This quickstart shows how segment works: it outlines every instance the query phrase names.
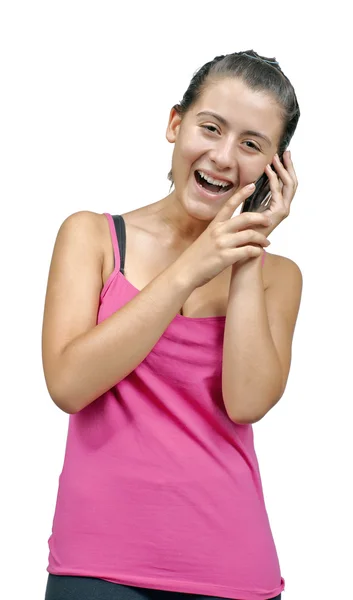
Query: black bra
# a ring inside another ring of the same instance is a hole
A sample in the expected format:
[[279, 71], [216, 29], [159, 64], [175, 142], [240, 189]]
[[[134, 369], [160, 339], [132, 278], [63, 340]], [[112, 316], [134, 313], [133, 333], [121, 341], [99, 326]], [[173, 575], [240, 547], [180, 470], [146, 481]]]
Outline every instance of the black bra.
[[125, 221], [121, 215], [112, 215], [114, 222], [119, 249], [120, 255], [120, 272], [124, 275], [125, 258], [126, 250], [126, 232]]

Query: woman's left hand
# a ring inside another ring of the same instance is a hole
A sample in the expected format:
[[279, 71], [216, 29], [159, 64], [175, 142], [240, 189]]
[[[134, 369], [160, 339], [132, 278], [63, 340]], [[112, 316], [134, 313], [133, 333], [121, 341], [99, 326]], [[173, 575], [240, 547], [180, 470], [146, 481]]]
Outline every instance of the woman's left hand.
[[257, 227], [266, 237], [289, 215], [291, 203], [298, 187], [298, 183], [291, 157], [290, 151], [286, 151], [283, 156], [284, 166], [281, 162], [277, 153], [274, 157], [273, 162], [276, 172], [272, 169], [270, 165], [267, 165], [265, 171], [269, 179], [272, 196], [268, 208], [263, 213], [271, 218], [271, 225], [267, 227]]

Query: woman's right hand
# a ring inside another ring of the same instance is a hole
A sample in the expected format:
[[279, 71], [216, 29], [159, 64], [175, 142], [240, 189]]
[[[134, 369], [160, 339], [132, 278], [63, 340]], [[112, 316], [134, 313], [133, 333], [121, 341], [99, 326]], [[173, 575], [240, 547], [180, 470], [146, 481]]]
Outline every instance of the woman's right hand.
[[265, 236], [251, 227], [270, 225], [269, 217], [260, 213], [250, 212], [242, 213], [232, 218], [234, 211], [254, 192], [254, 185], [246, 186], [235, 193], [219, 211], [207, 228], [183, 253], [178, 260], [181, 268], [185, 268], [188, 278], [190, 277], [194, 288], [204, 285], [228, 267], [237, 262], [260, 256], [264, 248], [270, 244]]

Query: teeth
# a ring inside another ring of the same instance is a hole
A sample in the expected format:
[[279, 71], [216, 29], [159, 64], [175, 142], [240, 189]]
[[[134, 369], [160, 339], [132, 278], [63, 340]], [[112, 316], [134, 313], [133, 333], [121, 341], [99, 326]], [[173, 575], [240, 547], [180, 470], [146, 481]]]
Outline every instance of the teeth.
[[229, 182], [226, 182], [219, 180], [214, 179], [208, 175], [201, 171], [198, 171], [198, 172], [202, 178], [206, 180], [207, 182], [211, 184], [216, 185], [223, 187], [226, 187], [230, 185]]

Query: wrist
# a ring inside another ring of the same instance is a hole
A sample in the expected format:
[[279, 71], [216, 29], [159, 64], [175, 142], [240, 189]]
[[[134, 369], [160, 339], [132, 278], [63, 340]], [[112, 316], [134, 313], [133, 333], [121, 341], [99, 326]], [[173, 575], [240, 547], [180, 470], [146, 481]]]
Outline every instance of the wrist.
[[187, 294], [187, 297], [195, 290], [196, 286], [195, 282], [194, 282], [187, 264], [183, 260], [181, 255], [176, 261], [171, 264], [168, 268], [169, 273], [171, 278], [172, 284], [178, 292]]
[[231, 287], [234, 288], [240, 285], [248, 285], [248, 283], [257, 280], [262, 277], [262, 268], [263, 254], [258, 257], [248, 259], [241, 263], [237, 262], [232, 266], [231, 283]]
[[245, 259], [241, 261], [238, 261], [232, 265], [232, 273], [246, 272], [251, 271], [255, 271], [261, 267], [262, 267], [262, 261], [263, 263], [264, 251], [260, 256], [256, 257]]

